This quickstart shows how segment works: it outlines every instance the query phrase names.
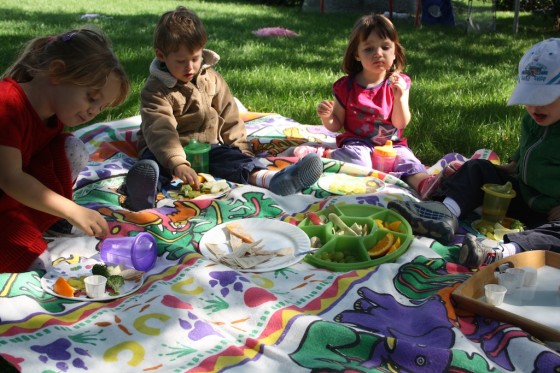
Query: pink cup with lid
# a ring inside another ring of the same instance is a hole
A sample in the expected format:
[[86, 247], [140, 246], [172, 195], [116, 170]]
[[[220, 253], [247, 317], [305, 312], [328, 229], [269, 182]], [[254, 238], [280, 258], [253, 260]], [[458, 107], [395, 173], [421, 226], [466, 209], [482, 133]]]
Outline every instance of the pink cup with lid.
[[135, 236], [106, 238], [101, 244], [100, 249], [100, 256], [103, 261], [108, 264], [118, 265], [122, 265], [128, 268], [144, 272], [150, 270], [155, 264], [157, 257], [157, 242], [150, 233], [142, 232]]
[[396, 158], [396, 149], [392, 145], [392, 141], [387, 140], [385, 145], [381, 146], [375, 146], [373, 150], [372, 157], [372, 168], [376, 170], [388, 173], [393, 171], [394, 165]]

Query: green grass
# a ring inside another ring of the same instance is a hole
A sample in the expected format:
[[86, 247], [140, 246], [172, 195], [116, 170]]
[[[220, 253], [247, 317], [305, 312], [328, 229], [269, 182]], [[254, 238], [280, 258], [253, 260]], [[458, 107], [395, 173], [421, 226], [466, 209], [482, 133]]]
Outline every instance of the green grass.
[[[225, 77], [233, 93], [252, 111], [275, 112], [307, 124], [320, 124], [314, 110], [318, 102], [331, 96], [331, 85], [342, 73], [340, 66], [350, 29], [360, 14], [320, 14], [293, 8], [264, 6], [230, 1], [190, 1], [186, 3], [167, 1], [126, 0], [68, 1], [55, 2], [44, 0], [4, 0], [0, 6], [0, 44], [4, 47], [0, 56], [0, 69], [4, 70], [13, 60], [24, 42], [36, 36], [56, 33], [88, 23], [80, 18], [85, 13], [97, 13], [108, 17], [92, 21], [109, 35], [133, 83], [133, 93], [122, 107], [101, 113], [94, 121], [114, 120], [138, 114], [139, 92], [148, 73], [148, 66], [153, 57], [152, 34], [155, 23], [163, 12], [183, 4], [195, 10], [205, 23], [209, 36], [207, 47], [216, 51], [222, 58], [216, 69]], [[464, 27], [425, 26], [415, 29], [412, 20], [395, 20], [408, 60], [407, 72], [413, 80], [410, 101], [413, 118], [406, 132], [411, 148], [424, 163], [431, 164], [447, 152], [460, 152], [468, 157], [478, 148], [492, 148], [505, 160], [515, 150], [520, 118], [524, 111], [522, 107], [507, 107], [506, 102], [515, 84], [517, 64], [526, 49], [540, 40], [559, 35], [552, 31], [552, 21], [535, 15], [521, 14], [518, 34], [512, 34], [513, 14], [498, 12], [495, 33], [467, 33]], [[258, 38], [250, 33], [259, 27], [284, 26], [299, 33], [297, 38]]]

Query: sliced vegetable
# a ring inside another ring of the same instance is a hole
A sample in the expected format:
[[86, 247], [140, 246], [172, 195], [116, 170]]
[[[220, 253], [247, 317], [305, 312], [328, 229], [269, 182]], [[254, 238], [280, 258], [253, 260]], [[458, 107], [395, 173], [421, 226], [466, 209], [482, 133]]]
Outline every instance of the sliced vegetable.
[[308, 212], [306, 215], [311, 222], [315, 225], [322, 225], [324, 224], [321, 218], [318, 214], [312, 212]]
[[337, 215], [333, 213], [329, 213], [328, 215], [329, 221], [330, 221], [336, 226], [341, 229], [344, 233], [348, 235], [357, 236], [358, 234], [344, 223]]

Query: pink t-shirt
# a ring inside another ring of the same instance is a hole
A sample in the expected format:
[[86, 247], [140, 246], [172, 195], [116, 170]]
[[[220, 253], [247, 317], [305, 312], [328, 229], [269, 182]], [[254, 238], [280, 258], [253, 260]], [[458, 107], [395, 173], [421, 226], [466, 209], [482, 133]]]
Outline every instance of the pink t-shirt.
[[[393, 95], [389, 81], [385, 80], [376, 87], [368, 88], [360, 86], [351, 76], [344, 76], [335, 82], [333, 86], [333, 93], [335, 97], [345, 110], [344, 132], [337, 137], [337, 146], [341, 147], [345, 140], [351, 138], [366, 138], [372, 141], [376, 145], [384, 145], [387, 140], [391, 140], [394, 135], [401, 137], [401, 131], [397, 130], [392, 124], [391, 119], [393, 104]], [[402, 73], [401, 76], [405, 81], [408, 89], [410, 89], [411, 81], [410, 77]]]

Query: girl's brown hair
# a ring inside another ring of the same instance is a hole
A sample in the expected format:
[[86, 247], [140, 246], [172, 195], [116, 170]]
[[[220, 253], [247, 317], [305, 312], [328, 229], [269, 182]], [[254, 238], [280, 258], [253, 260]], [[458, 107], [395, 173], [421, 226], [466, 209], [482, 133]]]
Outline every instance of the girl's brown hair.
[[[108, 77], [111, 73], [115, 73], [121, 80], [120, 94], [109, 106], [118, 106], [126, 100], [130, 90], [130, 82], [124, 69], [112, 49], [110, 41], [101, 31], [90, 28], [80, 28], [54, 36], [40, 37], [33, 39], [26, 44], [16, 61], [3, 73], [2, 78], [9, 77], [21, 83], [31, 81], [37, 74], [44, 74], [57, 79], [62, 83], [83, 86], [95, 89], [100, 89], [104, 87]], [[63, 62], [52, 68], [51, 62]]]
[[207, 41], [207, 34], [204, 25], [196, 13], [184, 7], [180, 6], [173, 11], [168, 11], [161, 16], [156, 26], [154, 33], [154, 48], [159, 50], [165, 55], [178, 50], [182, 46], [186, 47], [189, 52], [192, 52], [204, 48]]
[[375, 32], [380, 38], [389, 39], [395, 44], [395, 61], [388, 74], [398, 71], [402, 71], [406, 65], [406, 61], [404, 49], [400, 43], [398, 33], [391, 21], [385, 16], [377, 14], [371, 14], [364, 16], [357, 20], [353, 27], [343, 61], [342, 68], [346, 74], [351, 75], [358, 73], [363, 69], [362, 64], [356, 60], [357, 52], [359, 43], [367, 39], [372, 32]]

